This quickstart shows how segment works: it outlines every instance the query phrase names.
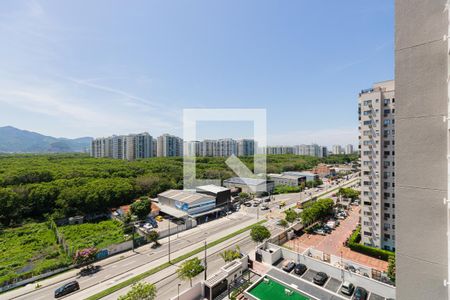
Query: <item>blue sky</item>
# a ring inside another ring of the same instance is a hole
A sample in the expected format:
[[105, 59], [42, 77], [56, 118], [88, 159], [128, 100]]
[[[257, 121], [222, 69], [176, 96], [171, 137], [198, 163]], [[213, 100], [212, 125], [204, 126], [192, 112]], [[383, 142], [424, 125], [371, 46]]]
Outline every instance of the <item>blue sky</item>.
[[[393, 0], [371, 0], [223, 1], [25, 1], [8, 0], [0, 2], [0, 126], [10, 125], [54, 136], [74, 137], [85, 136], [103, 136], [147, 131], [154, 136], [164, 133], [182, 135], [182, 108], [267, 108], [268, 144], [294, 144], [314, 142], [327, 145], [357, 143], [357, 95], [360, 90], [371, 86], [373, 82], [392, 79], [394, 69]], [[205, 137], [237, 137], [251, 134], [251, 126], [225, 124], [201, 130]]]

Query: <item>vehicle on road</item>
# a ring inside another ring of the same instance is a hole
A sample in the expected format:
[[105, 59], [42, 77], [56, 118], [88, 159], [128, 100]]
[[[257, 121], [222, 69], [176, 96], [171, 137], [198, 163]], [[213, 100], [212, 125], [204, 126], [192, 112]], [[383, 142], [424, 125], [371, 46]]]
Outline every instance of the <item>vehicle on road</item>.
[[253, 206], [252, 205], [252, 203], [250, 202], [246, 202], [245, 201], [244, 206], [249, 207]]
[[281, 201], [279, 205], [280, 208], [286, 206], [286, 202], [285, 201]]
[[343, 285], [342, 283], [341, 292], [344, 294], [350, 296], [353, 294], [355, 287], [353, 284], [348, 281], [344, 281]]
[[143, 228], [147, 230], [150, 230], [154, 227], [149, 223], [145, 223], [143, 226]]
[[321, 286], [323, 286], [328, 279], [329, 278], [327, 274], [323, 272], [318, 272], [313, 278], [313, 282], [318, 285]]
[[55, 298], [58, 298], [73, 292], [79, 290], [80, 288], [79, 283], [76, 281], [72, 281], [68, 283], [67, 283], [55, 290], [55, 295], [54, 293]]
[[364, 288], [360, 287], [356, 287], [355, 292], [352, 299], [355, 300], [367, 300], [368, 293]]
[[304, 274], [305, 273], [307, 269], [306, 265], [299, 263], [297, 264], [296, 265], [294, 271], [295, 274], [300, 275]]
[[80, 273], [79, 271], [80, 276], [86, 276], [94, 274], [98, 272], [101, 268], [101, 266], [96, 266], [90, 265], [85, 268], [81, 269]]
[[261, 210], [267, 210], [270, 208], [268, 206], [264, 204], [265, 205], [261, 205]]
[[254, 202], [253, 205], [253, 207], [255, 207], [259, 206], [260, 203], [258, 202]]
[[270, 197], [268, 197], [264, 199], [264, 202], [270, 202], [271, 201]]
[[156, 221], [161, 222], [165, 219], [161, 216], [159, 214], [156, 218], [155, 216]]
[[283, 268], [283, 271], [290, 273], [295, 267], [295, 263], [292, 261], [286, 261], [283, 265], [282, 270]]

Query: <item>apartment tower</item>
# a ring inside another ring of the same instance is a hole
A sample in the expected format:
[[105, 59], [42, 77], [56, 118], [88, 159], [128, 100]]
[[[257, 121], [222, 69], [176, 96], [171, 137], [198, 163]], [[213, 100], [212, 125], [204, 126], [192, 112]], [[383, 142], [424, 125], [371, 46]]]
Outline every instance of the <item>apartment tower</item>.
[[449, 300], [449, 250], [448, 246], [449, 232], [448, 223], [450, 194], [448, 194], [449, 176], [448, 152], [449, 142], [449, 47], [448, 43], [449, 31], [449, 2], [445, 0], [396, 0], [396, 32], [395, 51], [396, 107], [396, 200], [397, 204], [396, 233], [397, 238], [396, 257], [396, 272], [397, 300], [413, 300], [426, 299]]
[[361, 167], [361, 241], [366, 245], [393, 251], [395, 250], [395, 194], [394, 190], [395, 162], [395, 121], [394, 117], [395, 113], [394, 81], [386, 81], [375, 83], [372, 88], [361, 91], [359, 95], [359, 119]]

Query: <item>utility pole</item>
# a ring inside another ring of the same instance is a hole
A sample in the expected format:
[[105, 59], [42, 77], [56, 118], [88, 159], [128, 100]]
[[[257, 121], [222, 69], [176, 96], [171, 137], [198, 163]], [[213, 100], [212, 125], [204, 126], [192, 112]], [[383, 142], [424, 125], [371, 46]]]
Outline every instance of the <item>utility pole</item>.
[[206, 282], [207, 278], [207, 243], [205, 239], [204, 246], [204, 265], [205, 269], [204, 274], [204, 279]]
[[178, 285], [178, 295], [177, 299], [179, 300], [180, 288], [181, 284], [179, 282]]
[[136, 251], [135, 250], [135, 246], [134, 244], [135, 238], [135, 223], [133, 223], [135, 222], [131, 223], [132, 227], [132, 252]]
[[168, 260], [170, 264], [171, 260], [170, 255], [171, 254], [170, 245], [170, 220], [168, 220]]

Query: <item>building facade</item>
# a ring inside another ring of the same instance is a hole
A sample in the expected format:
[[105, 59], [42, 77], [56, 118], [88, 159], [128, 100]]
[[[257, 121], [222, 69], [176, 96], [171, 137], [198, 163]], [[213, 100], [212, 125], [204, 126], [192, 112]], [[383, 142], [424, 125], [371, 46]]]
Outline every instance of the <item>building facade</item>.
[[147, 133], [142, 133], [140, 134], [132, 134], [125, 136], [116, 136], [94, 139], [91, 144], [91, 156], [98, 158], [104, 157], [127, 160], [132, 160], [144, 158], [148, 158], [153, 156], [153, 137]]
[[395, 162], [395, 111], [394, 80], [374, 84], [372, 88], [362, 91], [359, 95], [359, 105], [361, 169], [361, 236], [363, 244], [393, 251], [395, 247], [395, 194], [394, 190]]
[[449, 9], [447, 0], [396, 0], [396, 25], [396, 49], [395, 68], [397, 108], [396, 117], [396, 202], [397, 208], [396, 233], [396, 273], [397, 299], [430, 299], [449, 300], [449, 231], [448, 226], [449, 202], [449, 126], [449, 46], [448, 42], [449, 30]]
[[183, 140], [180, 138], [172, 135], [166, 134], [162, 134], [164, 135], [159, 136], [157, 140], [157, 156], [160, 157], [176, 157], [183, 156]]
[[237, 141], [237, 155], [240, 156], [252, 156], [255, 154], [256, 144], [255, 146], [255, 141], [252, 139], [242, 139]]
[[348, 155], [354, 153], [354, 149], [352, 144], [347, 144], [345, 147], [345, 151], [344, 153]]
[[323, 146], [320, 146], [316, 144], [307, 145], [301, 144], [303, 145], [298, 145], [294, 146], [294, 154], [299, 155], [309, 156], [320, 157], [325, 157], [327, 153], [327, 148]]

